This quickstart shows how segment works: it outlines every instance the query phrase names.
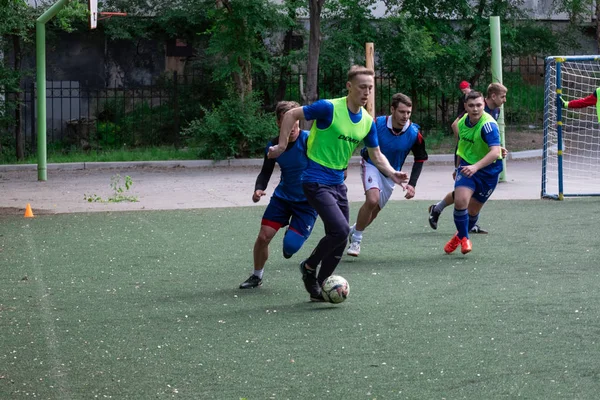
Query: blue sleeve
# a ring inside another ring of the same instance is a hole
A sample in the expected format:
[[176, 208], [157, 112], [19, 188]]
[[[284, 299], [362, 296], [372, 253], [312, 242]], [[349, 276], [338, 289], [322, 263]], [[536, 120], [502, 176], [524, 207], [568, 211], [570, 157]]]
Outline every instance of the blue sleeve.
[[269, 140], [267, 143], [267, 144], [264, 150], [264, 155], [266, 156], [268, 153], [270, 147], [273, 146], [272, 141], [273, 140]]
[[484, 124], [481, 130], [482, 139], [487, 143], [489, 147], [495, 146], [499, 146], [501, 145], [499, 129], [497, 124], [488, 122], [488, 123]]
[[316, 120], [317, 126], [320, 129], [324, 129], [328, 128], [331, 124], [333, 119], [333, 105], [330, 101], [326, 100], [319, 100], [311, 104], [303, 107], [304, 116], [306, 120]]
[[378, 137], [375, 122], [373, 121], [370, 131], [364, 139], [364, 144], [365, 142], [366, 147], [372, 148], [379, 147]]

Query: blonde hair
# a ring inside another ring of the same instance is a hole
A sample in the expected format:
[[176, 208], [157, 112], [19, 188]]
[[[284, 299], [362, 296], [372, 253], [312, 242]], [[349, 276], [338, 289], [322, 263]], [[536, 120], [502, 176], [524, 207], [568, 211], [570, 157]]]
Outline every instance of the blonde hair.
[[486, 97], [490, 99], [492, 95], [499, 95], [506, 94], [508, 90], [505, 86], [499, 83], [491, 83], [487, 88]]
[[349, 70], [347, 74], [347, 79], [348, 81], [352, 81], [356, 76], [361, 75], [365, 75], [374, 76], [375, 75], [373, 70], [372, 69], [357, 65], [353, 65]]

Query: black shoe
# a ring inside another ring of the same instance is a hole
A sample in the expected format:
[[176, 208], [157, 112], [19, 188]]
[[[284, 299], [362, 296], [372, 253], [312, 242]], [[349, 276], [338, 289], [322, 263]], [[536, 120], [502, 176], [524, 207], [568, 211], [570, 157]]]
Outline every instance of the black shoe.
[[293, 254], [289, 254], [284, 251], [286, 250], [283, 250], [283, 256], [286, 260], [287, 259], [291, 258]]
[[472, 229], [468, 232], [470, 233], [487, 234], [488, 234], [488, 231], [480, 227], [479, 225], [475, 224]]
[[257, 276], [253, 274], [247, 280], [240, 284], [239, 288], [242, 289], [248, 289], [258, 287], [262, 285], [262, 279]]
[[436, 230], [437, 228], [438, 221], [440, 214], [439, 212], [435, 211], [435, 204], [431, 205], [430, 205], [428, 210], [429, 212], [429, 223], [432, 229]]
[[305, 267], [306, 259], [300, 263], [300, 270], [302, 275], [302, 279], [304, 283], [305, 289], [312, 297], [318, 298], [321, 294], [321, 290], [320, 286], [317, 281], [317, 273], [316, 269], [312, 270]]
[[310, 301], [313, 302], [326, 302], [325, 298], [323, 296], [321, 291], [319, 291], [318, 295], [315, 295], [311, 294], [310, 297]]

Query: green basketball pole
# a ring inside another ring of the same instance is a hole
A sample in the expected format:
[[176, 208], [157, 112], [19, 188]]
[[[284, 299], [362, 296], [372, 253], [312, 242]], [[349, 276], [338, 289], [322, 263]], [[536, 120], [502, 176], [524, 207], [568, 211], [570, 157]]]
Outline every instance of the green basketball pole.
[[[502, 65], [501, 42], [500, 20], [498, 16], [492, 16], [490, 19], [490, 35], [492, 58], [491, 57], [492, 73], [492, 82], [497, 82], [502, 84]], [[506, 147], [505, 142], [504, 106], [501, 106], [498, 123], [501, 139], [501, 143], [503, 147]], [[500, 175], [500, 181], [506, 181], [506, 160], [503, 158], [503, 170]]]
[[52, 18], [67, 4], [69, 0], [60, 0], [52, 6], [41, 15], [36, 21], [36, 70], [37, 92], [37, 139], [38, 169], [38, 181], [47, 181], [47, 161], [46, 122], [46, 58], [45, 25]]

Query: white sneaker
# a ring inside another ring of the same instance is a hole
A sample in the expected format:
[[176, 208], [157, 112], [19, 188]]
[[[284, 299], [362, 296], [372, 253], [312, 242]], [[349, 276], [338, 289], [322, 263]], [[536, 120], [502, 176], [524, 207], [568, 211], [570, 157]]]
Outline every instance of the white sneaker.
[[351, 242], [349, 247], [346, 254], [354, 257], [358, 257], [360, 253], [360, 242]]
[[354, 225], [350, 227], [350, 233], [349, 231], [348, 241], [350, 245], [352, 242], [352, 237], [356, 230], [356, 224], [354, 224]]

